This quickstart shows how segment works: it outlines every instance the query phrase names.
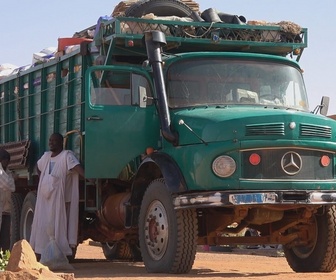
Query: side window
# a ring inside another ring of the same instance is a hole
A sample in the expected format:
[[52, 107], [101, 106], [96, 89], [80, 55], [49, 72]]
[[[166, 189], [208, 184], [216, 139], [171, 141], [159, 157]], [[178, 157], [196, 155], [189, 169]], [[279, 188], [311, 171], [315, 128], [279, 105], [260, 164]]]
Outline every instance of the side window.
[[[152, 95], [149, 84], [146, 78], [142, 76], [128, 72], [110, 71], [105, 71], [103, 81], [101, 86], [92, 86], [95, 84], [91, 82], [91, 91], [90, 100], [92, 105], [107, 105], [116, 106], [114, 105], [124, 106], [139, 105], [139, 87], [143, 87], [146, 91], [147, 97], [152, 97]], [[152, 98], [147, 99], [147, 105], [151, 105], [153, 102]]]
[[105, 71], [103, 75], [104, 75], [105, 79], [103, 81], [101, 86], [91, 88], [91, 104], [96, 105], [131, 105], [131, 74], [126, 72], [119, 72]]

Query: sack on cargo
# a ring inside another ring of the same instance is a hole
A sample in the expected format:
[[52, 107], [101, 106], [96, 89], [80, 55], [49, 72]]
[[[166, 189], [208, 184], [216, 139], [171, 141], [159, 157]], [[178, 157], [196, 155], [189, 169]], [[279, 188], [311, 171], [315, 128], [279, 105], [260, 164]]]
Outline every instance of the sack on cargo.
[[13, 69], [7, 69], [0, 71], [0, 79], [10, 75], [13, 73]]
[[13, 70], [19, 67], [16, 67], [18, 66], [8, 63], [3, 63], [5, 64], [0, 64], [0, 71], [7, 70]]
[[32, 64], [35, 65], [42, 63], [48, 62], [50, 60], [54, 58], [57, 50], [57, 48], [53, 47], [49, 47], [44, 49], [39, 52], [33, 53], [33, 55]]

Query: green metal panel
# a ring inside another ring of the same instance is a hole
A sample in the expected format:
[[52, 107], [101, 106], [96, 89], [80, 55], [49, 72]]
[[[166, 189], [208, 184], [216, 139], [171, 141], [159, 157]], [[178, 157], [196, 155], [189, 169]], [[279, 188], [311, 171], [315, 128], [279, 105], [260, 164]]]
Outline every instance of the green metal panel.
[[[41, 156], [43, 152], [49, 149], [48, 144], [49, 135], [55, 132], [59, 132], [64, 135], [70, 130], [77, 130], [82, 133], [83, 124], [82, 124], [84, 96], [82, 89], [82, 73], [84, 72], [82, 62], [82, 56], [75, 52], [73, 55], [64, 56], [58, 61], [53, 61], [36, 66], [26, 71], [13, 76], [0, 80], [0, 91], [1, 95], [0, 104], [0, 139], [1, 143], [14, 142], [26, 139], [31, 140], [32, 163], [34, 162]], [[79, 157], [80, 151], [79, 145], [69, 137], [68, 148], [76, 151]]]
[[67, 129], [67, 117], [66, 110], [63, 108], [67, 108], [68, 104], [69, 83], [69, 59], [61, 61], [60, 60], [59, 64], [62, 69], [60, 69], [61, 73], [62, 73], [59, 77], [59, 82], [58, 87], [60, 91], [61, 96], [60, 97], [60, 106], [58, 114], [59, 118], [58, 119], [59, 125], [58, 130], [61, 131], [66, 131]]
[[[270, 189], [274, 190], [287, 189], [316, 189], [318, 184], [320, 189], [330, 190], [334, 188], [335, 180], [326, 180], [312, 179], [304, 181], [291, 179], [283, 180], [262, 180], [254, 181], [241, 179], [243, 169], [248, 167], [241, 161], [241, 151], [252, 149], [268, 150], [284, 148], [290, 150], [300, 147], [305, 150], [329, 152], [335, 159], [336, 143], [336, 122], [327, 117], [314, 115], [308, 112], [277, 110], [251, 106], [233, 106], [229, 108], [222, 109], [214, 108], [198, 108], [191, 110], [183, 110], [172, 112], [172, 125], [180, 136], [180, 145], [177, 149], [165, 141], [163, 146], [165, 153], [169, 154], [179, 165], [190, 190], [211, 190], [250, 189], [257, 190]], [[220, 155], [228, 155], [235, 159], [237, 170], [230, 178], [218, 178], [212, 170], [212, 161]], [[266, 124], [272, 124], [284, 123], [284, 132], [279, 134], [268, 133], [263, 131], [258, 134], [250, 134], [246, 132], [250, 125], [256, 126]], [[193, 133], [185, 127], [178, 124], [182, 118], [193, 129]], [[311, 127], [310, 133], [305, 133], [301, 128], [302, 125]], [[296, 128], [290, 128], [289, 123], [296, 123]], [[195, 135], [199, 136], [206, 144], [202, 143]], [[320, 133], [325, 129], [332, 133]], [[334, 170], [330, 175], [335, 177]]]
[[33, 90], [33, 73], [29, 73], [25, 75], [24, 78], [27, 84], [27, 88], [24, 89], [25, 94], [25, 98], [23, 99], [27, 100], [28, 111], [27, 120], [24, 120], [28, 122], [28, 132], [27, 139], [31, 139], [35, 132], [34, 121], [35, 123], [35, 121], [33, 117], [31, 117], [35, 115], [34, 105], [35, 101], [35, 96], [31, 90], [32, 88]]
[[[90, 85], [88, 82], [87, 87], [86, 117], [85, 120], [85, 171], [86, 177], [93, 178], [116, 178], [127, 164], [143, 154], [147, 147], [152, 147], [157, 148], [160, 137], [159, 122], [155, 106], [151, 105], [141, 109], [138, 105], [95, 105], [90, 102]], [[145, 76], [149, 79], [148, 74], [136, 68], [106, 66], [105, 70], [114, 70], [118, 69], [127, 73], [137, 73]], [[86, 80], [90, 81], [91, 71], [86, 72]], [[95, 71], [98, 67], [92, 67], [91, 72]]]
[[16, 109], [15, 106], [15, 82], [14, 80], [9, 83], [8, 82], [7, 94], [5, 97], [5, 120], [7, 124], [5, 128], [5, 141], [7, 142], [14, 138], [14, 126], [15, 128], [14, 118]]
[[24, 98], [27, 93], [26, 88], [28, 88], [28, 84], [27, 82], [26, 75], [24, 76], [20, 76], [18, 77], [19, 81], [19, 95], [20, 101], [19, 99], [20, 104], [19, 119], [20, 119], [19, 138], [21, 140], [28, 139], [28, 138], [29, 132], [28, 134], [29, 125], [28, 121], [23, 121], [28, 118], [29, 114], [28, 105], [28, 98]]

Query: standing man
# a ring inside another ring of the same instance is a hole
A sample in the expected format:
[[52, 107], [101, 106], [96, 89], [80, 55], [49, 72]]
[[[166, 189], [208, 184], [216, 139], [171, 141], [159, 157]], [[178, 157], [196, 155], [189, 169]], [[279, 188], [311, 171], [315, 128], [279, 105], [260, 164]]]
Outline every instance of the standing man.
[[49, 243], [51, 237], [54, 238], [60, 250], [67, 256], [72, 256], [72, 249], [77, 246], [79, 190], [78, 185], [79, 175], [84, 178], [84, 170], [72, 151], [68, 150], [63, 150], [63, 136], [58, 133], [53, 133], [49, 139], [49, 145], [50, 151], [45, 153], [37, 162], [37, 167], [40, 178], [38, 187], [37, 198], [30, 239], [30, 244], [35, 252], [40, 255]]
[[10, 235], [9, 230], [10, 222], [11, 200], [11, 192], [15, 192], [15, 185], [13, 177], [8, 167], [10, 160], [10, 154], [4, 149], [0, 148], [0, 248], [4, 251], [9, 249], [9, 242], [10, 244], [9, 235]]

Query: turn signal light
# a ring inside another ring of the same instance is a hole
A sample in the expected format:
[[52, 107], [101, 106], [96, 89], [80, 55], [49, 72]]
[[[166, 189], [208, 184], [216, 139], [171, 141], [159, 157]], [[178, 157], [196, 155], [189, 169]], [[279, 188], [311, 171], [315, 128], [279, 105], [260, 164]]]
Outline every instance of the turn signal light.
[[154, 148], [152, 147], [147, 147], [146, 150], [146, 154], [149, 155], [153, 153], [154, 152]]
[[249, 158], [250, 165], [251, 164], [255, 166], [257, 165], [261, 162], [261, 158], [260, 155], [256, 154], [257, 153], [252, 153]]
[[320, 160], [321, 165], [324, 167], [330, 166], [329, 165], [331, 161], [329, 157], [330, 156], [324, 155], [323, 155]]

